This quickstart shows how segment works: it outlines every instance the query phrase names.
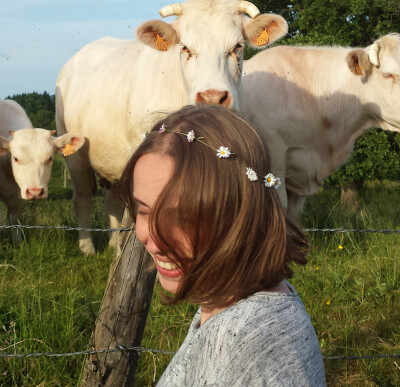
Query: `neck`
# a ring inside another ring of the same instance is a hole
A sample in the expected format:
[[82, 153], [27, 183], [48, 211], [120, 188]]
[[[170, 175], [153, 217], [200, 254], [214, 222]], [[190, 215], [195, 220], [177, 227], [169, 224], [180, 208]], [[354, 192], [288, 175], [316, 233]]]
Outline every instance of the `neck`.
[[200, 326], [201, 326], [211, 317], [217, 314], [223, 310], [227, 308], [227, 306], [223, 307], [216, 308], [209, 305], [201, 304], [200, 307], [201, 317], [200, 322]]

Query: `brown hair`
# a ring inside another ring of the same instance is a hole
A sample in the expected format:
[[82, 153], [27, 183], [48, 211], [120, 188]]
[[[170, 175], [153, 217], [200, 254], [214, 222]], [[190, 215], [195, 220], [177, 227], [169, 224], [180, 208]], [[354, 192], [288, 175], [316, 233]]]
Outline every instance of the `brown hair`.
[[[155, 152], [171, 157], [174, 162], [172, 176], [152, 208], [149, 221], [150, 233], [160, 249], [160, 245], [167, 256], [184, 271], [176, 295], [165, 298], [166, 303], [173, 304], [185, 300], [221, 307], [246, 297], [258, 291], [265, 290], [292, 276], [293, 272], [289, 265], [292, 261], [301, 264], [306, 264], [305, 256], [308, 249], [308, 244], [304, 235], [285, 215], [275, 189], [265, 187], [261, 178], [271, 170], [268, 154], [262, 141], [250, 124], [233, 112], [221, 107], [208, 105], [191, 105], [169, 115], [153, 127], [152, 131], [135, 152], [126, 166], [120, 181], [120, 191], [133, 219], [136, 219], [136, 204], [133, 199], [133, 173], [136, 162], [143, 154]], [[175, 226], [184, 232], [193, 249], [193, 256], [188, 257], [183, 254], [174, 238]], [[222, 145], [228, 147], [234, 154], [229, 158], [221, 159], [216, 156], [216, 150]], [[246, 166], [263, 175], [253, 182], [246, 177]], [[192, 130], [206, 145], [197, 140], [189, 144], [185, 135]], [[158, 130], [163, 123], [168, 131], [160, 134]]]

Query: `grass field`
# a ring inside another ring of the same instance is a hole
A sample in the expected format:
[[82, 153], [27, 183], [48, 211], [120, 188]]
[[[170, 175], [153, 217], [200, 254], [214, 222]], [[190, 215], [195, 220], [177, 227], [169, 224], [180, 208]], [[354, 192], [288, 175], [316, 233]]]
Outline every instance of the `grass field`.
[[[96, 256], [84, 256], [79, 252], [76, 231], [44, 230], [24, 230], [24, 242], [17, 247], [12, 244], [8, 231], [0, 231], [0, 348], [3, 353], [55, 352], [60, 353], [79, 351], [87, 348], [96, 314], [101, 302], [113, 253], [107, 246], [107, 233], [95, 233], [95, 242], [99, 251]], [[398, 234], [337, 233], [309, 233], [313, 247], [307, 267], [295, 269], [295, 276], [291, 281], [298, 291], [313, 321], [324, 356], [400, 354], [400, 247]], [[400, 229], [399, 203], [400, 187], [394, 184], [380, 184], [375, 182], [366, 185], [360, 195], [360, 208], [355, 214], [350, 214], [340, 208], [340, 194], [338, 190], [323, 190], [307, 201], [303, 222], [306, 228], [338, 227], [362, 229]], [[0, 358], [0, 386], [78, 386], [84, 356], [69, 357]], [[328, 386], [400, 386], [400, 358], [373, 360], [325, 360]], [[155, 348], [175, 352], [184, 338], [189, 324], [197, 307], [185, 303], [177, 307], [161, 306], [158, 295], [155, 291], [142, 345], [146, 348]], [[57, 159], [51, 183], [49, 200], [38, 203], [27, 203], [24, 223], [36, 225], [76, 225], [72, 210], [70, 183], [64, 190], [61, 177], [61, 161]], [[141, 357], [137, 373], [137, 386], [153, 386], [171, 359], [170, 355], [143, 353]], [[93, 227], [106, 227], [101, 196], [96, 196]]]

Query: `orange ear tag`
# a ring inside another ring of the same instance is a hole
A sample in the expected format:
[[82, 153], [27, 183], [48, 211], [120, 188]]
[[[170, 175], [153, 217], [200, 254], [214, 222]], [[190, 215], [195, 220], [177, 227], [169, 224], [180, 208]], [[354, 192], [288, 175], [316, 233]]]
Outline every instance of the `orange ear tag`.
[[64, 149], [63, 151], [63, 155], [66, 156], [67, 156], [71, 155], [75, 153], [75, 150], [73, 146], [69, 144], [67, 144]]
[[162, 51], [166, 51], [168, 50], [168, 46], [167, 42], [163, 40], [163, 38], [158, 34], [157, 33], [157, 38], [155, 42], [155, 44], [157, 49]]
[[267, 32], [267, 31], [266, 27], [261, 33], [257, 39], [256, 45], [258, 46], [262, 46], [267, 44], [269, 41], [269, 36]]

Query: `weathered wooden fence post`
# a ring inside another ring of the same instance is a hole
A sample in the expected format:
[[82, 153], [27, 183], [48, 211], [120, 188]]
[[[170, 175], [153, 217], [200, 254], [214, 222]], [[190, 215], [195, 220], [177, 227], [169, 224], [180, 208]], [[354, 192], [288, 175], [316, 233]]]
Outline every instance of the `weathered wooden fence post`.
[[[119, 346], [128, 347], [140, 347], [153, 291], [156, 271], [149, 271], [152, 259], [137, 239], [134, 231], [120, 232], [119, 244], [110, 269], [106, 291], [96, 322], [93, 335], [94, 349], [113, 349]], [[118, 352], [90, 355], [86, 360], [81, 382], [81, 387], [116, 386], [120, 387], [133, 385], [134, 375], [137, 365], [138, 355], [135, 351], [127, 352]], [[132, 222], [126, 210], [121, 227], [129, 227]]]

